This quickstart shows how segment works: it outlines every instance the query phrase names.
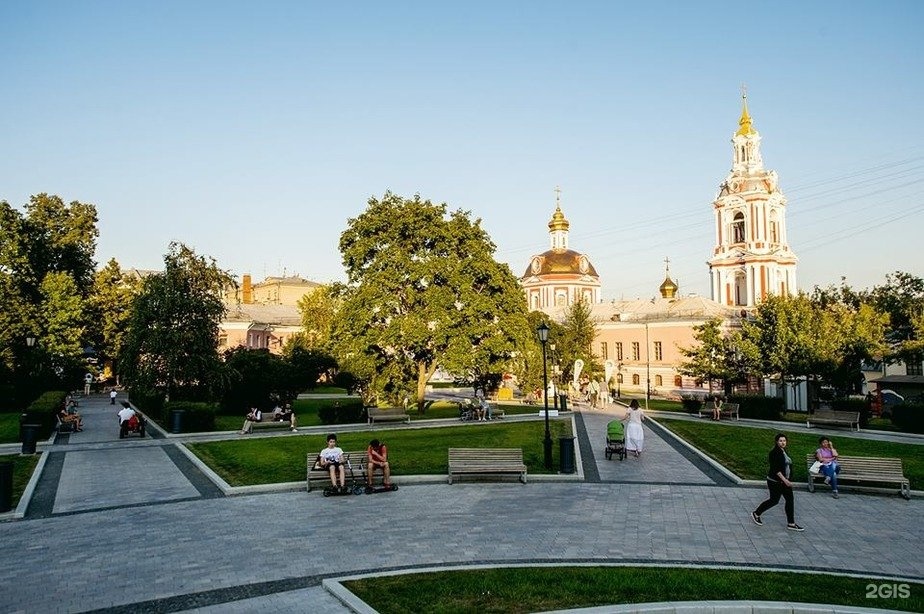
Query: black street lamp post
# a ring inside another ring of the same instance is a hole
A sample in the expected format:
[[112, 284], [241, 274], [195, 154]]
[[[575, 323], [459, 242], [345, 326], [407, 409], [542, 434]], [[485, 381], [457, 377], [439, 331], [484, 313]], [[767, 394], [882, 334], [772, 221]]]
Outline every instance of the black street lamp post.
[[545, 419], [544, 458], [545, 469], [552, 470], [552, 443], [549, 426], [548, 380], [547, 375], [547, 358], [546, 349], [550, 328], [543, 322], [537, 329], [538, 337], [542, 346], [543, 358], [543, 391]]

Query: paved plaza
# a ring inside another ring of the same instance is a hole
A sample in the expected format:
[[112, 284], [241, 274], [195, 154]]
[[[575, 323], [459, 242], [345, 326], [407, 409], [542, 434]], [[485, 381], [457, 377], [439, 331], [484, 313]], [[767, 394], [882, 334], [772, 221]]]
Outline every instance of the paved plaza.
[[748, 514], [766, 495], [765, 488], [735, 483], [675, 442], [656, 425], [646, 424], [646, 449], [641, 459], [605, 460], [605, 427], [616, 411], [584, 411], [575, 419], [584, 480], [531, 480], [526, 486], [515, 482], [402, 484], [400, 491], [376, 496], [323, 498], [320, 492], [292, 491], [226, 496], [176, 447], [186, 437], [119, 440], [115, 410], [104, 397], [89, 397], [80, 404], [87, 428], [41, 448], [47, 456], [42, 475], [23, 520], [0, 523], [0, 612], [155, 611], [159, 612], [348, 611], [321, 584], [324, 579], [357, 573], [421, 569], [446, 565], [529, 563], [667, 563], [803, 570], [824, 569], [924, 582], [924, 542], [920, 529], [924, 503], [919, 499], [854, 494], [845, 488], [837, 502], [822, 492], [796, 491], [796, 520], [807, 528], [803, 534], [786, 531], [782, 505], [765, 513], [763, 527], [752, 525]]

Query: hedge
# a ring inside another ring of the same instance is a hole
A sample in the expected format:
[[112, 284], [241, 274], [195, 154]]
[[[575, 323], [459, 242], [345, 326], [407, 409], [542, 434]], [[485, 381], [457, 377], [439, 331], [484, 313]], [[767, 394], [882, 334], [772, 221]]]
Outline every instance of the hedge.
[[321, 401], [318, 410], [318, 415], [322, 423], [327, 424], [335, 424], [358, 423], [366, 421], [365, 409], [361, 399], [351, 398], [349, 399], [326, 399]]

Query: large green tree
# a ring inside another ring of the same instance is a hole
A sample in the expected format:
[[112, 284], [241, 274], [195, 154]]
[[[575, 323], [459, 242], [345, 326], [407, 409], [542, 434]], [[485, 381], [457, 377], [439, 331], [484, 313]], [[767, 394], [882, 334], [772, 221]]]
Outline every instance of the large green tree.
[[[15, 400], [17, 387], [24, 384], [36, 373], [67, 373], [60, 369], [53, 371], [51, 360], [57, 368], [71, 363], [71, 348], [81, 344], [86, 322], [81, 315], [86, 307], [74, 303], [84, 301], [90, 290], [90, 282], [95, 264], [93, 260], [98, 233], [95, 206], [75, 201], [67, 204], [58, 196], [39, 194], [31, 197], [21, 212], [5, 201], [0, 201], [0, 383]], [[29, 336], [38, 340], [37, 349], [27, 349], [25, 341]], [[66, 285], [71, 296], [65, 297], [59, 293]], [[63, 309], [61, 313], [53, 312], [57, 308]]]
[[331, 283], [319, 287], [301, 298], [297, 304], [301, 316], [304, 332], [300, 334], [299, 345], [309, 350], [327, 351], [331, 350], [332, 333], [341, 305], [341, 301], [338, 297], [336, 289]]
[[413, 389], [419, 410], [424, 411], [426, 383], [439, 365], [453, 373], [479, 380], [506, 370], [515, 354], [523, 350], [531, 332], [527, 323], [525, 298], [510, 268], [493, 260], [495, 247], [477, 219], [473, 221], [467, 211], [448, 212], [447, 204], [435, 204], [416, 195], [408, 199], [388, 192], [381, 199], [371, 198], [364, 213], [350, 220], [339, 241], [348, 280], [341, 295], [343, 303], [334, 333], [340, 365], [368, 378], [374, 390], [396, 397]]
[[181, 243], [172, 243], [164, 259], [164, 271], [144, 278], [140, 295], [134, 301], [129, 329], [122, 352], [121, 370], [131, 385], [147, 391], [161, 391], [173, 399], [192, 399], [218, 395], [226, 382], [226, 373], [218, 351], [218, 326], [226, 310], [222, 298], [224, 289], [234, 283], [232, 276], [219, 268], [214, 259], [197, 255], [194, 250]]
[[113, 257], [105, 267], [96, 272], [88, 307], [92, 324], [89, 328], [91, 342], [100, 356], [118, 364], [131, 318], [133, 302], [141, 290], [141, 281], [136, 277], [123, 275], [118, 263]]

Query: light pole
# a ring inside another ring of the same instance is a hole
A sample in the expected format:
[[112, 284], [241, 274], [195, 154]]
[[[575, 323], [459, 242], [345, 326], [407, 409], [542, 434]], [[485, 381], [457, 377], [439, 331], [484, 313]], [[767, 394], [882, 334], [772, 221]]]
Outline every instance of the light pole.
[[550, 434], [549, 423], [548, 385], [547, 372], [547, 359], [546, 348], [550, 329], [543, 321], [537, 329], [538, 338], [542, 346], [543, 362], [543, 379], [545, 422], [544, 455], [544, 463], [547, 470], [552, 470], [552, 442]]

